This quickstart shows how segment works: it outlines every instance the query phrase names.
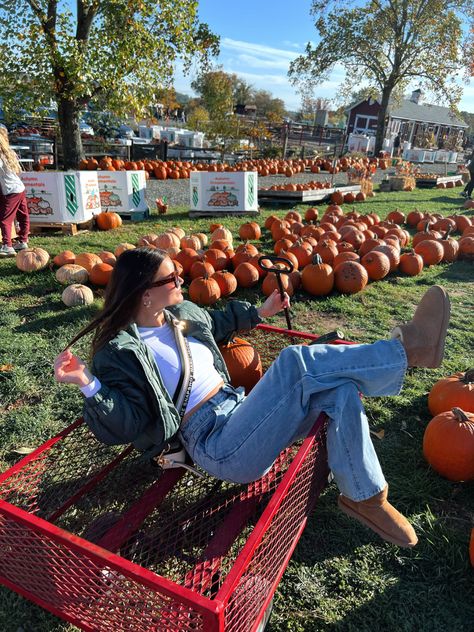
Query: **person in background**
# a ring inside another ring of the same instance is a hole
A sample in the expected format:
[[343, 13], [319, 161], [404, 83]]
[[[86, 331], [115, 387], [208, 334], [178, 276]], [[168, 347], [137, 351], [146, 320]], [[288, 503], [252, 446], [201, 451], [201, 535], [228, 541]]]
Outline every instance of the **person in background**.
[[[21, 166], [16, 155], [9, 145], [8, 134], [5, 128], [0, 128], [0, 227], [2, 238], [2, 244], [0, 248], [0, 257], [6, 257], [15, 256], [17, 251], [28, 248], [29, 222], [29, 216], [24, 185], [18, 175], [22, 171]], [[11, 235], [13, 223], [16, 217], [19, 225], [18, 241], [13, 247]]]
[[395, 157], [399, 157], [400, 155], [401, 143], [401, 139], [400, 134], [397, 134], [393, 142], [394, 155]]
[[[418, 540], [412, 526], [387, 500], [388, 488], [372, 442], [361, 396], [393, 396], [400, 392], [407, 367], [438, 367], [442, 361], [450, 311], [449, 297], [440, 286], [433, 286], [423, 295], [412, 320], [393, 329], [390, 339], [368, 344], [342, 345], [292, 345], [285, 348], [248, 395], [230, 385], [228, 372], [217, 345], [235, 331], [252, 329], [266, 317], [271, 317], [289, 305], [289, 295], [281, 297], [277, 290], [258, 308], [244, 301], [229, 301], [224, 310], [205, 310], [182, 298], [181, 280], [168, 253], [157, 249], [139, 248], [127, 251], [119, 257], [107, 287], [103, 309], [54, 360], [56, 381], [75, 384], [84, 393], [84, 420], [97, 439], [109, 445], [133, 443], [148, 459], [158, 456], [167, 442], [178, 436], [193, 461], [210, 474], [223, 480], [246, 484], [264, 475], [282, 450], [307, 434], [322, 410], [329, 416], [327, 439], [329, 465], [341, 493], [338, 500], [340, 509], [377, 533], [382, 539], [402, 547], [413, 547]], [[77, 340], [93, 331], [91, 369], [69, 349]]]
[[472, 193], [474, 189], [474, 148], [471, 154], [467, 158], [466, 165], [470, 176], [470, 180], [466, 185], [463, 191], [460, 195], [468, 199], [472, 199]]

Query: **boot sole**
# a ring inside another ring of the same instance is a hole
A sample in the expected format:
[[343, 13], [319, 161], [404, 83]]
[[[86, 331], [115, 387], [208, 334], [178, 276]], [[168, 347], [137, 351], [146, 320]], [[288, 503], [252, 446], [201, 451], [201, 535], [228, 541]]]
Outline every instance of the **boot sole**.
[[341, 511], [369, 528], [376, 533], [384, 540], [400, 547], [405, 548], [413, 548], [417, 542], [408, 542], [405, 540], [400, 540], [379, 528], [379, 526], [361, 514], [353, 510], [352, 508], [345, 504], [340, 495], [338, 498], [338, 505]]
[[442, 323], [441, 329], [441, 333], [438, 339], [437, 348], [434, 358], [433, 363], [426, 367], [428, 368], [436, 368], [440, 366], [442, 362], [444, 354], [445, 342], [447, 331], [448, 326], [450, 318], [450, 301], [448, 296], [444, 289], [440, 288], [442, 290], [444, 297], [444, 317]]

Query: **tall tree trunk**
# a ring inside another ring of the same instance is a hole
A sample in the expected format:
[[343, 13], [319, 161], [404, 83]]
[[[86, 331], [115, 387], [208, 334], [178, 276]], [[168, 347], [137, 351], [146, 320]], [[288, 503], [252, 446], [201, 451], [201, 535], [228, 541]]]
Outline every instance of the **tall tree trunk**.
[[61, 134], [63, 153], [63, 165], [65, 169], [77, 169], [80, 161], [84, 156], [79, 124], [80, 110], [76, 102], [72, 100], [59, 97], [58, 106], [58, 117]]
[[385, 85], [382, 92], [382, 96], [380, 109], [378, 115], [377, 128], [375, 144], [374, 154], [376, 157], [383, 148], [383, 141], [385, 137], [386, 127], [386, 119], [389, 102], [393, 87], [392, 85]]

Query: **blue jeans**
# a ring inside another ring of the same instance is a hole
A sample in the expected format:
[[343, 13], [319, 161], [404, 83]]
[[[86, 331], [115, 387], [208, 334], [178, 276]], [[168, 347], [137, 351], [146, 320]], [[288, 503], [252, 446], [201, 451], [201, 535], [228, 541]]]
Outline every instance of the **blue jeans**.
[[407, 364], [405, 351], [399, 340], [387, 340], [365, 345], [338, 346], [334, 345], [290, 346], [283, 350], [248, 396], [243, 395], [243, 390], [225, 386], [187, 420], [180, 432], [182, 441], [194, 462], [211, 474], [221, 479], [243, 483], [258, 479], [266, 472], [281, 451], [299, 438], [306, 436], [320, 412], [324, 411], [329, 417], [327, 442], [329, 466], [340, 490], [344, 495], [356, 501], [364, 500], [380, 492], [386, 484], [369, 432], [368, 422], [360, 396], [378, 396], [395, 395], [400, 392]]

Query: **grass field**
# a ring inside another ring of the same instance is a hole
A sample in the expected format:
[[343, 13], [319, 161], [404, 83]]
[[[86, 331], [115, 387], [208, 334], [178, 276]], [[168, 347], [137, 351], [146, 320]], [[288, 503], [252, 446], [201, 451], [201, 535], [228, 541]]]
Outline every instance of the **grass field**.
[[[419, 545], [409, 552], [387, 544], [337, 510], [337, 490], [333, 484], [325, 491], [304, 533], [277, 592], [274, 610], [268, 630], [272, 632], [335, 631], [347, 632], [392, 631], [403, 632], [474, 631], [474, 569], [469, 565], [468, 546], [469, 532], [474, 523], [474, 484], [455, 484], [441, 478], [426, 465], [421, 452], [423, 432], [430, 418], [426, 394], [439, 377], [474, 366], [474, 268], [471, 262], [461, 261], [425, 269], [419, 277], [410, 278], [394, 273], [381, 282], [371, 283], [363, 292], [352, 296], [333, 295], [316, 301], [300, 291], [292, 301], [293, 328], [321, 334], [336, 328], [343, 329], [347, 338], [367, 343], [386, 336], [395, 323], [409, 319], [422, 293], [433, 284], [441, 284], [448, 290], [453, 307], [444, 363], [438, 370], [409, 370], [402, 395], [394, 398], [378, 398], [366, 402], [372, 430], [385, 430], [383, 439], [373, 438], [390, 488], [391, 501], [411, 520], [419, 536]], [[53, 269], [29, 275], [19, 272], [11, 259], [0, 261], [0, 365], [12, 364], [12, 368], [0, 373], [0, 467], [2, 471], [20, 459], [17, 449], [36, 446], [78, 417], [81, 411], [81, 396], [75, 389], [53, 382], [52, 360], [79, 328], [86, 323], [101, 305], [99, 297], [91, 307], [67, 309], [61, 302], [62, 287], [56, 282]], [[210, 219], [189, 220], [186, 207], [177, 207], [164, 217], [152, 216], [149, 221], [126, 225], [109, 233], [89, 232], [72, 237], [42, 235], [31, 238], [31, 244], [44, 247], [53, 255], [66, 248], [75, 252], [113, 250], [119, 242], [135, 242], [139, 236], [180, 224], [185, 230], [208, 232]], [[414, 208], [448, 215], [460, 209], [458, 191], [433, 190], [380, 194], [356, 208], [361, 213], [377, 212], [383, 219], [396, 206], [407, 212]], [[0, 588], [0, 632], [57, 632], [74, 629], [5, 588]], [[237, 294], [257, 304], [263, 299], [258, 288]], [[242, 219], [227, 217], [223, 223], [236, 234]], [[283, 216], [288, 208], [262, 210], [260, 224], [270, 212]], [[262, 251], [272, 251], [268, 230], [263, 232]], [[275, 317], [271, 322], [284, 327], [284, 317]]]

